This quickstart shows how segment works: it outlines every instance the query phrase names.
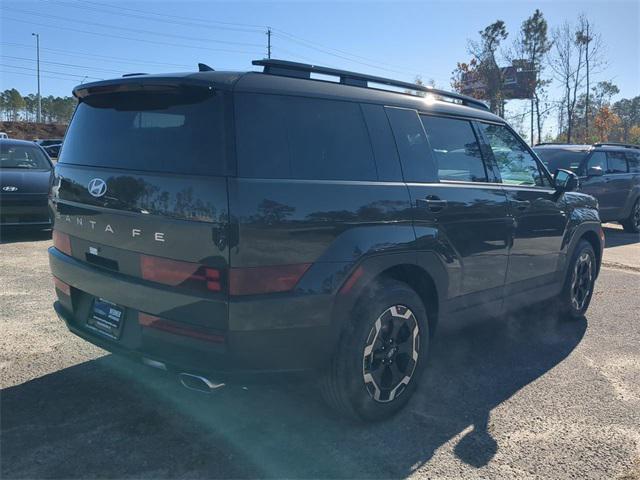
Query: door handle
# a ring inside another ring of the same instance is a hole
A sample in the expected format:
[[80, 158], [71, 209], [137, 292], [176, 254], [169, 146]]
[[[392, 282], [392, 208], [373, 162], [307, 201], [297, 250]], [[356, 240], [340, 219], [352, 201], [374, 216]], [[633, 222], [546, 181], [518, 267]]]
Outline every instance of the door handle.
[[439, 198], [440, 197], [430, 195], [423, 199], [417, 199], [417, 206], [421, 207], [426, 208], [433, 212], [438, 212], [443, 210], [447, 205], [447, 201]]
[[519, 201], [521, 200], [516, 200], [512, 201], [513, 205], [519, 210], [526, 210], [530, 205], [530, 201], [525, 200]]

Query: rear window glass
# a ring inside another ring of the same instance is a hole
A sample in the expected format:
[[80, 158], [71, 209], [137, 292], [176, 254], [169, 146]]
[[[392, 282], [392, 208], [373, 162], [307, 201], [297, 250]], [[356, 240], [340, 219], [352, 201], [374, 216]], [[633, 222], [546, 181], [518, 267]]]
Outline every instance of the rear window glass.
[[608, 166], [607, 173], [625, 173], [628, 171], [627, 167], [627, 163], [625, 154], [621, 152], [607, 152]]
[[402, 108], [387, 107], [386, 111], [394, 136], [402, 163], [404, 176], [406, 181], [425, 182], [437, 181], [437, 174], [428, 145], [424, 128], [416, 111]]
[[636, 173], [640, 173], [640, 153], [627, 153], [627, 157], [629, 169], [630, 172]]
[[43, 152], [37, 146], [25, 145], [15, 145], [0, 143], [0, 169], [50, 169], [50, 165]]
[[266, 178], [336, 180], [378, 180], [377, 172], [368, 133], [360, 107], [357, 103], [273, 95], [239, 94], [236, 99], [236, 116], [238, 167], [239, 175], [243, 177]]
[[482, 182], [487, 182], [487, 177], [478, 142], [469, 121], [423, 115], [421, 117], [424, 125], [428, 140], [433, 151], [439, 179], [444, 180]]
[[557, 148], [559, 149], [549, 148], [536, 148], [534, 151], [552, 174], [559, 169], [571, 170], [576, 173], [580, 173], [580, 168], [581, 164], [588, 154], [588, 151], [580, 151]]
[[61, 163], [144, 171], [199, 175], [222, 175], [228, 173], [227, 157], [225, 145], [226, 131], [225, 99], [223, 93], [200, 89], [194, 89], [178, 93], [147, 93], [137, 92], [105, 94], [87, 97], [78, 106], [66, 135], [59, 161]]

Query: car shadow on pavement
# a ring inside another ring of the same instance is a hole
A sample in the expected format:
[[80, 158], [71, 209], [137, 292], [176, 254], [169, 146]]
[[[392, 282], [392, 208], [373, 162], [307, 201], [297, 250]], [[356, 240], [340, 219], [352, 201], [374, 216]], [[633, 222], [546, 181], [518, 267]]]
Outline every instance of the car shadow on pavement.
[[616, 247], [640, 242], [640, 234], [632, 233], [628, 233], [618, 228], [603, 226], [603, 230], [605, 234], [605, 248]]
[[540, 309], [530, 309], [528, 313], [490, 321], [453, 332], [444, 332], [435, 339], [423, 385], [403, 412], [384, 423], [361, 425], [338, 418], [322, 403], [314, 382], [285, 380], [249, 385], [232, 385], [208, 395], [185, 390], [161, 372], [108, 355], [1, 391], [1, 477], [73, 478], [178, 477], [221, 478], [405, 478], [430, 459], [438, 448], [451, 440], [456, 457], [475, 468], [488, 464], [500, 447], [488, 429], [490, 411], [565, 359], [581, 341], [586, 329], [586, 320], [564, 321]]
[[51, 229], [38, 229], [19, 227], [2, 227], [0, 230], [0, 244], [24, 242], [28, 242], [51, 239], [52, 233]]

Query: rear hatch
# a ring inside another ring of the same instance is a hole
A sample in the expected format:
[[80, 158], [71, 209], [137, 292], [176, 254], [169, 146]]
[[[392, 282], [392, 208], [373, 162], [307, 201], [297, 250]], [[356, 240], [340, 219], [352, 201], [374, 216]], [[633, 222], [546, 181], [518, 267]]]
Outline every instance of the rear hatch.
[[[192, 294], [194, 303], [159, 313], [170, 320], [197, 324], [218, 329], [226, 327], [226, 273], [229, 259], [227, 177], [230, 173], [228, 105], [227, 93], [210, 84], [181, 84], [177, 82], [139, 81], [134, 83], [127, 80], [80, 90], [79, 104], [67, 133], [55, 172], [52, 202], [55, 236], [68, 238], [71, 255], [78, 260], [99, 268], [158, 287], [160, 295], [163, 288]], [[212, 302], [220, 307], [211, 315]], [[118, 298], [106, 299], [118, 303]]]

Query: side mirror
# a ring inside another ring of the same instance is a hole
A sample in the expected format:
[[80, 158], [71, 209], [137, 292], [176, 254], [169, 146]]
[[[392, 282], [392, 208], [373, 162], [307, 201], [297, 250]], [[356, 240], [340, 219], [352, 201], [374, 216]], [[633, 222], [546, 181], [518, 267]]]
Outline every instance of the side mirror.
[[587, 172], [587, 176], [589, 177], [596, 176], [602, 176], [604, 173], [602, 167], [598, 166], [593, 166], [588, 168]]
[[554, 181], [555, 187], [558, 192], [566, 192], [573, 191], [577, 189], [579, 184], [577, 175], [571, 171], [562, 169], [558, 169], [555, 173], [554, 177]]

